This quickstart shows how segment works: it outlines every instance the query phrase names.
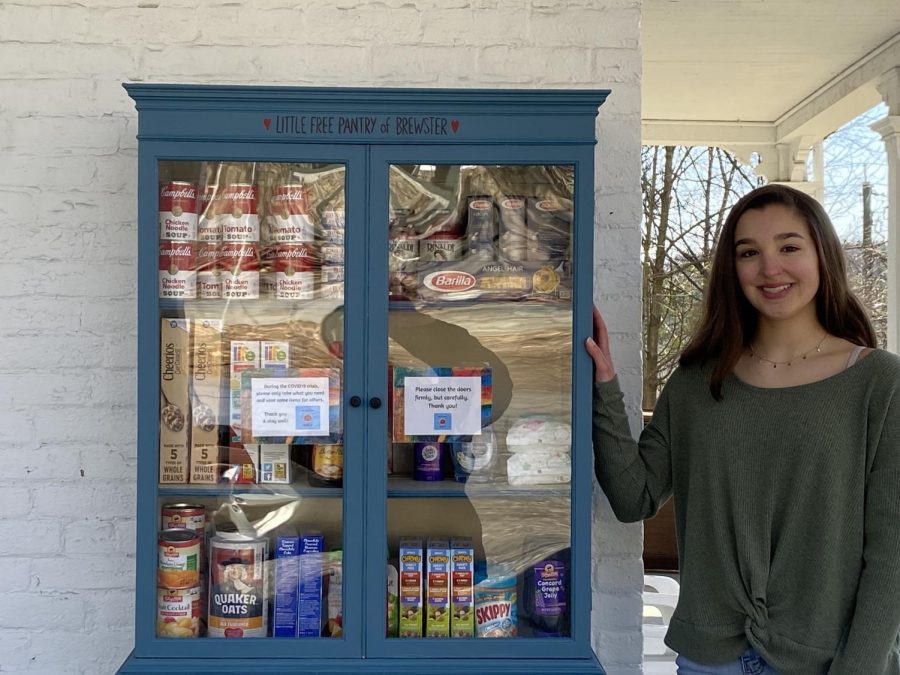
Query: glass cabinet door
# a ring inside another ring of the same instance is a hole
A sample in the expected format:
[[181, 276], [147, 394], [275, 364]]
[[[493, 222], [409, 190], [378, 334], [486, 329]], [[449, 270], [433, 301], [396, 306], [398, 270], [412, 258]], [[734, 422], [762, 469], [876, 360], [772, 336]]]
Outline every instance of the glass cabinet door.
[[151, 609], [157, 638], [168, 641], [270, 638], [294, 640], [343, 636], [343, 593], [344, 508], [343, 331], [346, 164], [339, 163], [216, 161], [159, 161], [158, 166], [159, 431], [156, 517], [159, 523], [155, 605]]
[[573, 230], [574, 166], [546, 164], [389, 164], [388, 208], [380, 224], [369, 224], [388, 235], [388, 426], [386, 444], [387, 607], [384, 630], [389, 642], [432, 638], [518, 641], [529, 637], [550, 641], [570, 637], [572, 512]]

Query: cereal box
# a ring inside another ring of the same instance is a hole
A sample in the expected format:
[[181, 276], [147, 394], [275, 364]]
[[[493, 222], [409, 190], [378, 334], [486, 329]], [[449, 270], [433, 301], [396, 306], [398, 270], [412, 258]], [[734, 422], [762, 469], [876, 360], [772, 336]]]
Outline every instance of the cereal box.
[[324, 635], [331, 637], [343, 637], [342, 620], [342, 550], [337, 550], [324, 554], [324, 576], [327, 581], [327, 621]]
[[300, 536], [299, 607], [298, 637], [320, 637], [322, 629], [322, 586], [324, 537], [320, 534], [309, 534]]
[[191, 425], [191, 411], [189, 395], [190, 335], [191, 323], [189, 319], [162, 319], [160, 337], [160, 433], [159, 456], [159, 483], [188, 483], [189, 436]]
[[450, 573], [451, 553], [450, 544], [447, 539], [429, 538], [427, 544], [427, 596], [426, 637], [450, 637]]
[[401, 538], [399, 550], [400, 578], [400, 594], [399, 603], [400, 607], [399, 630], [399, 637], [422, 637], [423, 633], [422, 608], [423, 599], [422, 595], [423, 587], [423, 551], [421, 538]]
[[190, 483], [217, 483], [220, 458], [219, 437], [219, 426], [222, 422], [223, 396], [223, 320], [202, 319], [194, 322], [191, 372], [192, 418], [190, 465]]
[[397, 637], [399, 629], [399, 572], [395, 565], [388, 563], [386, 567], [386, 637]]
[[259, 368], [260, 362], [260, 342], [254, 341], [233, 340], [230, 344], [230, 412], [231, 437], [232, 443], [240, 441], [241, 415], [241, 372], [250, 369]]
[[275, 575], [273, 613], [273, 637], [297, 637], [298, 625], [299, 556], [300, 552], [299, 536], [279, 535], [276, 537], [275, 558]]
[[467, 537], [450, 539], [451, 555], [451, 570], [450, 633], [452, 637], [473, 637], [475, 628], [473, 591], [474, 585], [474, 552], [471, 539]]

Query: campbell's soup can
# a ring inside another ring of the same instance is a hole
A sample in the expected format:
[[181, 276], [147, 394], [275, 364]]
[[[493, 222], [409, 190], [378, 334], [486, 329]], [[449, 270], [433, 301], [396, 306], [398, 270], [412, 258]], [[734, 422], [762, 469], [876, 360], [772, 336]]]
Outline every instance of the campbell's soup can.
[[198, 271], [203, 271], [217, 269], [220, 267], [221, 255], [221, 244], [217, 242], [203, 241], [196, 243], [194, 256], [195, 268]]
[[420, 244], [421, 261], [455, 261], [461, 259], [464, 245], [464, 240], [457, 235], [449, 232], [440, 232], [426, 239], [422, 240]]
[[195, 298], [196, 294], [195, 243], [188, 241], [159, 241], [159, 255], [158, 262], [159, 298]]
[[265, 264], [260, 268], [259, 283], [259, 292], [260, 298], [277, 298], [277, 277], [273, 264]]
[[223, 279], [221, 270], [215, 269], [214, 270], [198, 271], [196, 278], [196, 297], [199, 299], [218, 299], [222, 298]]
[[169, 589], [159, 588], [157, 592], [157, 636], [167, 638], [197, 638], [200, 633], [200, 617], [201, 613], [200, 586], [186, 589]]
[[250, 242], [229, 242], [222, 245], [220, 251], [222, 287], [222, 297], [234, 299], [257, 299], [259, 295], [259, 281], [260, 277], [259, 248], [258, 244]]
[[216, 211], [218, 186], [214, 185], [208, 185], [200, 191], [197, 240], [201, 242], [220, 242], [222, 239], [222, 221], [218, 216]]
[[318, 261], [314, 247], [309, 243], [300, 243], [296, 244], [278, 244], [275, 255], [276, 297], [280, 299], [313, 299], [315, 289], [315, 270]]
[[260, 229], [259, 225], [257, 187], [251, 183], [233, 183], [226, 186], [218, 202], [216, 209], [222, 222], [222, 242], [260, 242]]
[[221, 531], [210, 540], [210, 584], [208, 614], [208, 636], [232, 638], [266, 637], [268, 624], [268, 603], [265, 595], [266, 581], [265, 577], [266, 541], [242, 536], [238, 533]]
[[158, 547], [158, 561], [157, 584], [158, 588], [181, 589], [198, 587], [200, 583], [200, 550], [201, 538], [196, 531], [184, 528], [163, 529], [159, 534]]
[[197, 237], [198, 216], [197, 211], [197, 185], [184, 181], [172, 181], [161, 186], [159, 196], [159, 240], [174, 241], [194, 241]]
[[288, 243], [311, 242], [315, 240], [315, 229], [309, 206], [309, 188], [302, 185], [283, 185], [275, 187], [270, 199], [268, 223], [271, 241], [275, 243]]

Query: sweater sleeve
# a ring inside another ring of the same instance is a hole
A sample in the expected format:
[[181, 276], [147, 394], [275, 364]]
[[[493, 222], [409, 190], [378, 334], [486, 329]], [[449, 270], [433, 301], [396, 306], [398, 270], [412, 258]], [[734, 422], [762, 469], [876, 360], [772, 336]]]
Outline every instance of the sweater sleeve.
[[900, 401], [896, 395], [886, 412], [874, 459], [866, 480], [863, 564], [858, 586], [853, 617], [844, 643], [838, 651], [829, 671], [829, 675], [881, 675], [887, 671], [889, 656], [896, 661], [897, 657], [893, 652], [900, 629]]
[[669, 398], [665, 388], [659, 400], [650, 423], [642, 431], [639, 444], [635, 442], [630, 430], [617, 377], [610, 381], [594, 384], [593, 405], [593, 437], [595, 474], [618, 519], [624, 522], [634, 522], [654, 516], [672, 493], [672, 476], [668, 432]]

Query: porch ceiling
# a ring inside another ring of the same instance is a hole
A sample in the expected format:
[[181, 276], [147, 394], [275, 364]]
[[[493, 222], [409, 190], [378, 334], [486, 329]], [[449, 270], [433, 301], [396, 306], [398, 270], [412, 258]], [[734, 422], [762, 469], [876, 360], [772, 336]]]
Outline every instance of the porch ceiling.
[[644, 0], [642, 20], [643, 78], [642, 100], [645, 142], [658, 142], [666, 135], [659, 130], [700, 123], [708, 127], [733, 128], [736, 122], [766, 128], [778, 138], [808, 131], [801, 128], [829, 108], [839, 107], [834, 128], [882, 99], [874, 88], [874, 78], [900, 62], [900, 0]]

